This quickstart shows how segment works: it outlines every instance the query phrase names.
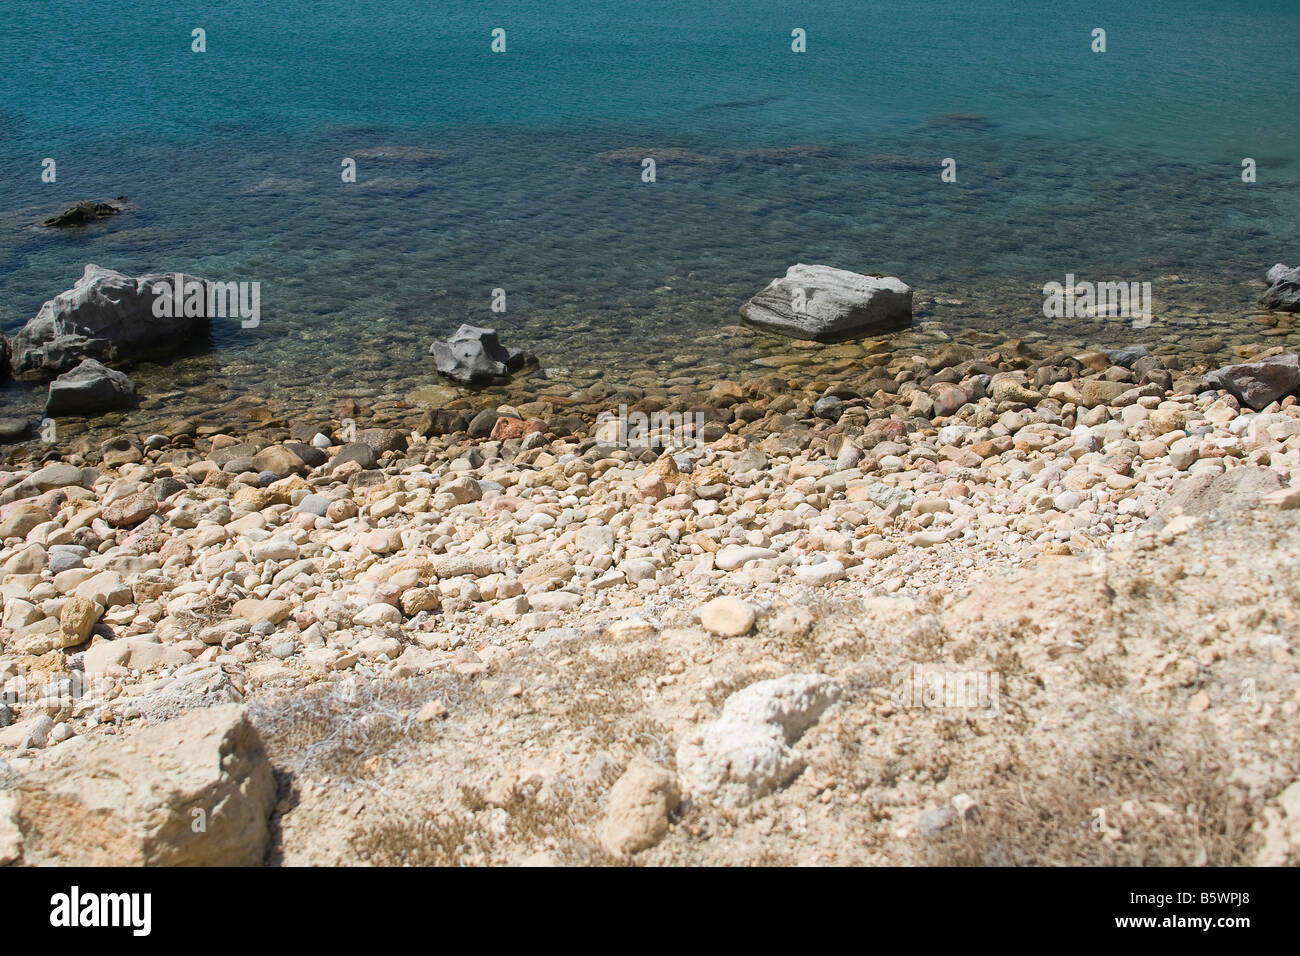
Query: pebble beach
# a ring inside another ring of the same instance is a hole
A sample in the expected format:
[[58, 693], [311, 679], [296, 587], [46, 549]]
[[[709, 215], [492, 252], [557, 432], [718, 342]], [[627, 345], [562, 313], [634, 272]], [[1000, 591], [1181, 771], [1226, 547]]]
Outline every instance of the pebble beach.
[[[629, 676], [632, 699], [599, 685], [588, 694], [619, 700], [595, 725], [665, 719], [658, 697], [688, 681], [718, 682], [727, 671], [699, 663], [738, 656], [740, 673], [769, 674], [782, 714], [797, 711], [798, 734], [777, 734], [770, 759], [749, 753], [753, 740], [720, 732], [711, 707], [683, 703], [647, 742], [634, 736], [576, 751], [626, 769], [633, 802], [686, 787], [696, 805], [755, 811], [805, 762], [794, 746], [830, 704], [865, 706], [871, 721], [888, 720], [906, 664], [895, 649], [859, 649], [850, 665], [832, 663], [864, 637], [851, 626], [884, 613], [914, 629], [965, 595], [990, 593], [1018, 574], [1069, 566], [1086, 581], [1128, 558], [1245, 511], [1281, 515], [1300, 504], [1291, 482], [1300, 457], [1300, 407], [1290, 394], [1257, 410], [1204, 381], [1209, 369], [1195, 362], [1171, 369], [1144, 348], [1050, 355], [1014, 339], [986, 349], [949, 345], [927, 356], [881, 356], [826, 382], [794, 381], [762, 368], [678, 404], [678, 428], [632, 434], [589, 413], [595, 406], [664, 414], [664, 402], [600, 387], [509, 406], [425, 408], [413, 424], [350, 399], [330, 421], [252, 423], [242, 432], [182, 419], [151, 433], [84, 439], [0, 473], [0, 566], [3, 570], [3, 767], [20, 775], [53, 756], [207, 708], [284, 698], [332, 701], [338, 717], [386, 721], [436, 734], [503, 698], [507, 724], [546, 711], [545, 691], [521, 672], [557, 659], [580, 688], [586, 656], [657, 660]], [[665, 838], [670, 810], [645, 833], [612, 835], [594, 811], [584, 851], [620, 860]], [[444, 681], [457, 687], [376, 718], [361, 701]], [[1161, 711], [1202, 713], [1213, 699], [1177, 684], [1151, 692]], [[939, 789], [919, 792], [904, 836], [953, 811]], [[359, 781], [313, 782], [307, 766], [299, 783], [351, 807], [370, 790]], [[357, 845], [291, 847], [284, 818], [286, 858], [356, 860]], [[573, 837], [554, 848], [517, 846], [503, 858], [573, 859]], [[486, 739], [479, 756], [497, 775], [524, 755]], [[634, 761], [647, 746], [676, 756], [673, 780]], [[371, 771], [400, 780], [411, 768], [376, 747]], [[1290, 666], [1290, 620], [1272, 645], [1249, 648]], [[1200, 649], [1165, 666], [1213, 669], [1223, 653]], [[1009, 726], [1004, 713], [980, 716], [992, 737], [1026, 732]], [[1274, 709], [1293, 720], [1298, 701], [1287, 692]], [[1240, 357], [1259, 360], [1281, 351], [1263, 344]], [[281, 795], [275, 813], [297, 813]]]

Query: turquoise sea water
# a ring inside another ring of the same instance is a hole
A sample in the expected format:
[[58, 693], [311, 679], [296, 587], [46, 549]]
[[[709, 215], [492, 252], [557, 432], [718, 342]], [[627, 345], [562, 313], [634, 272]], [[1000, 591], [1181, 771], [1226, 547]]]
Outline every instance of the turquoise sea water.
[[[261, 282], [262, 325], [249, 331], [233, 321], [213, 327], [212, 369], [254, 387], [320, 390], [393, 376], [433, 378], [424, 350], [463, 321], [497, 325], [506, 341], [538, 352], [544, 365], [612, 376], [693, 356], [725, 362], [728, 347], [710, 334], [736, 318], [737, 305], [796, 260], [898, 274], [924, 293], [1005, 309], [1007, 319], [1041, 323], [1042, 283], [1066, 276], [1153, 282], [1155, 298], [1206, 314], [1247, 314], [1269, 264], [1298, 259], [1300, 132], [1293, 107], [1300, 88], [1300, 4], [1292, 0], [1100, 0], [1081, 8], [1047, 0], [867, 0], [619, 3], [602, 0], [299, 0], [174, 3], [151, 0], [11, 0], [0, 12], [0, 326], [10, 334], [93, 261], [128, 272], [177, 269], [219, 280]], [[72, 200], [129, 196], [125, 214], [79, 232], [52, 234], [37, 223]], [[659, 154], [658, 182], [642, 183], [639, 156]], [[340, 161], [358, 155], [358, 182], [342, 183]], [[957, 183], [940, 182], [940, 160], [956, 160]], [[57, 183], [40, 182], [43, 158], [57, 160]], [[506, 314], [491, 313], [492, 289], [506, 289]], [[1244, 157], [1258, 162], [1258, 182], [1241, 182]], [[1106, 29], [1107, 53], [1091, 52], [1093, 28]], [[807, 53], [791, 52], [792, 29], [806, 30]], [[506, 30], [506, 52], [491, 52], [492, 29]], [[191, 52], [193, 29], [206, 30], [206, 53]], [[1183, 333], [1156, 323], [1147, 338]]]

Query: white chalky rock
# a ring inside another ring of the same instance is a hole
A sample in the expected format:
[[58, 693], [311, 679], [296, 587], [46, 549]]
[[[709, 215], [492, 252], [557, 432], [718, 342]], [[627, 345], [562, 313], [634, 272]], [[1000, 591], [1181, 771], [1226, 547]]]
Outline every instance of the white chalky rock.
[[705, 629], [716, 636], [727, 637], [741, 636], [747, 633], [753, 628], [756, 618], [755, 609], [743, 600], [733, 597], [721, 597], [709, 602], [700, 609], [699, 614], [700, 620]]
[[643, 639], [653, 637], [657, 632], [655, 625], [648, 621], [638, 618], [630, 618], [624, 620], [612, 622], [607, 628], [607, 634], [613, 639], [619, 641], [627, 641]]
[[718, 551], [715, 557], [715, 566], [724, 571], [734, 570], [752, 560], [777, 558], [777, 552], [767, 548], [750, 546], [743, 546], [731, 544], [725, 546]]
[[833, 559], [819, 563], [805, 566], [799, 566], [794, 569], [795, 577], [802, 582], [810, 585], [819, 586], [843, 579], [846, 574], [845, 566], [840, 562]]
[[841, 693], [833, 680], [821, 674], [794, 674], [753, 684], [729, 696], [718, 719], [682, 743], [677, 752], [678, 775], [684, 789], [697, 799], [707, 798], [725, 806], [741, 806], [761, 797], [789, 781], [803, 768], [803, 759], [791, 748], [806, 729], [813, 725]]
[[402, 618], [400, 610], [391, 604], [380, 603], [369, 606], [354, 616], [353, 620], [355, 624], [366, 626], [395, 625], [400, 623]]
[[54, 720], [46, 714], [40, 714], [0, 731], [0, 748], [37, 749], [45, 746], [55, 726]]
[[270, 560], [284, 560], [296, 558], [298, 554], [298, 545], [287, 535], [273, 537], [254, 545], [251, 550], [253, 560], [259, 563]]
[[122, 737], [113, 736], [84, 741], [80, 748], [58, 747], [37, 759], [12, 791], [7, 815], [21, 833], [21, 846], [5, 849], [3, 819], [0, 823], [0, 859], [19, 850], [26, 865], [115, 866], [249, 866], [261, 864], [269, 838], [268, 822], [276, 800], [276, 785], [259, 736], [240, 706], [228, 705], [205, 708]]

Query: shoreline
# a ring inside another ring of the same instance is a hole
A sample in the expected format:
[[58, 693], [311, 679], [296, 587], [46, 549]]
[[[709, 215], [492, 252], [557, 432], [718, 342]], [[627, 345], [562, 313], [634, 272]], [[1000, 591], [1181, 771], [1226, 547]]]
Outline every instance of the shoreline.
[[[135, 408], [94, 417], [60, 419], [57, 442], [36, 441], [46, 381], [29, 375], [0, 384], [7, 405], [6, 418], [27, 418], [32, 424], [31, 440], [0, 444], [0, 461], [21, 462], [43, 454], [68, 452], [66, 439], [89, 433], [103, 441], [125, 431], [143, 437], [185, 418], [240, 434], [258, 431], [258, 421], [339, 423], [348, 401], [372, 411], [374, 426], [415, 427], [426, 408], [481, 409], [501, 404], [515, 406], [550, 397], [581, 406], [588, 419], [643, 400], [663, 402], [669, 411], [710, 404], [709, 387], [720, 378], [747, 384], [773, 374], [785, 377], [792, 395], [811, 403], [817, 383], [865, 383], [871, 370], [915, 356], [928, 360], [950, 347], [989, 352], [1004, 341], [1022, 341], [1034, 355], [1062, 357], [1145, 344], [1171, 371], [1189, 379], [1219, 366], [1275, 350], [1300, 351], [1300, 326], [1293, 315], [1243, 305], [1237, 312], [1207, 313], [1194, 284], [1179, 276], [1167, 276], [1180, 298], [1157, 303], [1157, 316], [1148, 328], [1134, 329], [1127, 320], [1079, 317], [1068, 324], [999, 307], [987, 299], [918, 292], [912, 328], [833, 344], [788, 339], [736, 322], [660, 343], [680, 357], [671, 361], [615, 354], [607, 368], [579, 363], [568, 367], [550, 360], [555, 348], [544, 354], [541, 367], [516, 374], [510, 385], [470, 390], [439, 377], [426, 353], [428, 332], [408, 334], [409, 341], [374, 346], [373, 355], [342, 376], [343, 369], [322, 370], [314, 376], [295, 373], [293, 362], [250, 364], [234, 353], [195, 342], [169, 355], [112, 363], [138, 381], [142, 398]], [[607, 405], [589, 397], [601, 389], [610, 393]], [[262, 333], [283, 336], [270, 318]], [[394, 350], [410, 354], [391, 363], [384, 356]]]

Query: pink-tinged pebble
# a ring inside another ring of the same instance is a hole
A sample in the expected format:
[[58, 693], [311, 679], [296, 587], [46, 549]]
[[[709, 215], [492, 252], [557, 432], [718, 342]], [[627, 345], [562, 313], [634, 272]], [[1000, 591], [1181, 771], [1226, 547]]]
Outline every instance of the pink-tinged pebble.
[[690, 495], [684, 494], [674, 494], [661, 500], [658, 505], [661, 509], [676, 510], [685, 510], [691, 507], [693, 499]]
[[[33, 499], [22, 499], [0, 506], [0, 522], [8, 520], [11, 516], [19, 511], [34, 506], [39, 507]], [[46, 521], [51, 516], [48, 509], [43, 509], [47, 516]]]
[[490, 439], [496, 441], [501, 441], [522, 438], [528, 429], [528, 423], [520, 419], [504, 416], [497, 419], [491, 432]]
[[636, 480], [636, 490], [645, 498], [655, 501], [663, 500], [668, 494], [666, 485], [660, 476], [653, 474], [646, 474]]
[[969, 486], [963, 483], [955, 483], [944, 487], [941, 493], [944, 497], [951, 498], [968, 498], [971, 494], [971, 490]]
[[375, 589], [374, 598], [374, 603], [384, 603], [396, 606], [399, 604], [401, 589], [390, 582], [383, 582]]
[[365, 545], [371, 551], [377, 553], [385, 553], [398, 550], [400, 546], [400, 537], [394, 532], [390, 530], [378, 530], [365, 535]]
[[41, 494], [34, 499], [34, 503], [48, 512], [52, 515], [58, 512], [67, 501], [67, 493], [62, 489], [52, 489]]

